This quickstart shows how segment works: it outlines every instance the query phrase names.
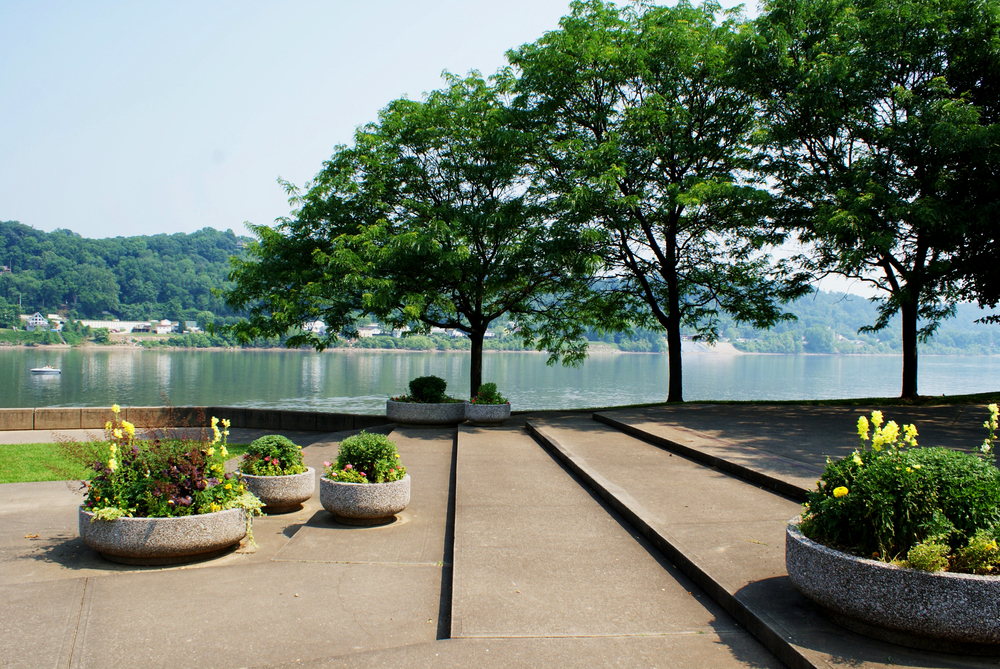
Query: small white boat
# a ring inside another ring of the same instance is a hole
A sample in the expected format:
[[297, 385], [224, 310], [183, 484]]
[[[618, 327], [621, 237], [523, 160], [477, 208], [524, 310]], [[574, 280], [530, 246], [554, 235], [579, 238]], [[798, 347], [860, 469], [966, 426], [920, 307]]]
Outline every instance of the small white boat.
[[61, 370], [57, 368], [54, 368], [48, 365], [38, 368], [33, 368], [30, 370], [32, 374], [45, 374], [49, 375], [56, 374], [61, 374]]

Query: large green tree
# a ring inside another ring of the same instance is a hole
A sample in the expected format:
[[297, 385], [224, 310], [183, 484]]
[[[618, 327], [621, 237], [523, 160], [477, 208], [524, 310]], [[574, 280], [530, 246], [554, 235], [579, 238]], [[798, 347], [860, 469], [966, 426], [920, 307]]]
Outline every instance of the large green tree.
[[754, 164], [750, 140], [758, 124], [753, 101], [734, 82], [729, 55], [738, 17], [729, 13], [718, 23], [719, 4], [710, 1], [696, 8], [684, 0], [672, 8], [640, 4], [624, 8], [596, 0], [572, 3], [572, 14], [561, 21], [561, 28], [508, 54], [519, 71], [520, 101], [537, 134], [545, 138], [534, 157], [538, 189], [551, 199], [550, 205], [566, 220], [592, 226], [608, 236], [605, 255], [612, 284], [631, 301], [634, 324], [660, 328], [667, 334], [669, 363], [668, 401], [682, 401], [681, 326], [695, 326], [700, 337], [714, 342], [721, 313], [762, 328], [792, 317], [782, 313], [780, 302], [807, 292], [802, 277], [771, 263], [765, 249], [783, 241], [784, 235], [767, 221], [769, 194], [750, 178]]
[[551, 360], [578, 361], [585, 355], [584, 329], [605, 318], [588, 286], [600, 260], [594, 251], [596, 235], [562, 220], [550, 220], [530, 187], [530, 156], [536, 139], [513, 115], [508, 100], [509, 79], [505, 76], [489, 81], [472, 74], [466, 78], [449, 77], [447, 86], [426, 96], [423, 101], [395, 100], [380, 113], [379, 120], [358, 130], [353, 146], [339, 148], [305, 193], [294, 198], [297, 210], [275, 228], [254, 227], [260, 242], [251, 246], [248, 259], [236, 261], [231, 277], [236, 287], [227, 295], [230, 306], [249, 310], [247, 323], [238, 329], [245, 337], [276, 334], [314, 318], [322, 318], [330, 328], [325, 336], [305, 331], [287, 340], [290, 345], [326, 346], [338, 336], [351, 331], [356, 318], [372, 315], [388, 326], [424, 331], [435, 327], [459, 330], [471, 339], [471, 392], [475, 393], [482, 382], [483, 337], [492, 321], [505, 317], [514, 321], [523, 340], [551, 353]]
[[874, 284], [882, 293], [879, 316], [870, 330], [883, 329], [895, 313], [901, 314], [903, 353], [902, 398], [917, 397], [917, 344], [931, 335], [941, 319], [951, 314], [962, 285], [974, 285], [974, 267], [962, 259], [975, 257], [972, 237], [992, 240], [995, 223], [985, 212], [991, 204], [983, 193], [996, 194], [997, 127], [1000, 96], [1000, 4], [995, 0], [770, 0], [752, 30], [745, 31], [743, 70], [768, 122], [766, 168], [783, 198], [785, 222], [799, 225], [802, 239], [813, 247], [812, 268], [819, 272], [835, 272]]

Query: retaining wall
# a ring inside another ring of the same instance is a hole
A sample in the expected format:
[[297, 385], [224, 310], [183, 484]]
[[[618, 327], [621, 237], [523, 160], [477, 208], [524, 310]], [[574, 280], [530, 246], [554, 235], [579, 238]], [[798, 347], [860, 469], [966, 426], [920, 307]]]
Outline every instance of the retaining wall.
[[[121, 407], [121, 418], [140, 428], [173, 427], [208, 427], [211, 417], [230, 420], [232, 428], [248, 428], [329, 432], [362, 429], [390, 423], [384, 415], [372, 415], [232, 407]], [[114, 417], [110, 408], [25, 408], [21, 409], [0, 409], [0, 430], [55, 430], [86, 429], [103, 430], [104, 425]]]

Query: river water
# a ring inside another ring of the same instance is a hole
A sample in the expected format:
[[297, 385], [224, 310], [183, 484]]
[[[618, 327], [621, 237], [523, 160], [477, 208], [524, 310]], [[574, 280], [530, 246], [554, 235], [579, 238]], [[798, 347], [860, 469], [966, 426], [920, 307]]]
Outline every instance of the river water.
[[[410, 378], [432, 374], [447, 379], [449, 395], [468, 397], [469, 355], [461, 352], [390, 352], [330, 351], [322, 353], [280, 350], [246, 351], [152, 350], [114, 348], [50, 349], [40, 348], [0, 349], [0, 407], [147, 405], [239, 406], [381, 414], [387, 397], [405, 393]], [[684, 396], [686, 400], [779, 400], [898, 396], [900, 388], [901, 358], [897, 356], [757, 355], [693, 354], [684, 355]], [[546, 365], [544, 354], [525, 352], [487, 352], [484, 357], [484, 380], [496, 382], [515, 410], [598, 407], [664, 401], [667, 393], [668, 366], [666, 354], [595, 353], [579, 368]], [[920, 394], [927, 395], [975, 393], [1000, 390], [1000, 356], [927, 356], [920, 357]], [[63, 369], [60, 376], [33, 376], [28, 370], [48, 364]]]

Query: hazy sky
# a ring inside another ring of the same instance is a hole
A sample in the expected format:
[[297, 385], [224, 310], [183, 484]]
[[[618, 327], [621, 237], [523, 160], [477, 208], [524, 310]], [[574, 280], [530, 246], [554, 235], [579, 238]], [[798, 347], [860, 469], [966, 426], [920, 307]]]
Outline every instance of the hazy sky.
[[504, 51], [538, 38], [568, 12], [569, 0], [417, 1], [388, 0], [257, 2], [56, 2], [5, 0], [0, 6], [0, 220], [15, 220], [45, 231], [66, 227], [87, 237], [189, 232], [208, 226], [244, 233], [243, 221], [269, 224], [289, 211], [286, 196], [275, 181], [279, 176], [299, 185], [316, 175], [336, 144], [349, 142], [356, 127], [375, 119], [378, 110], [401, 95], [415, 98], [440, 86], [442, 70], [463, 74], [474, 68], [488, 75], [504, 65]]

